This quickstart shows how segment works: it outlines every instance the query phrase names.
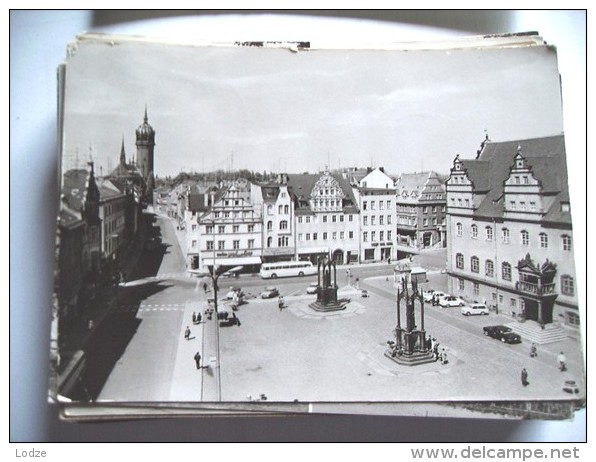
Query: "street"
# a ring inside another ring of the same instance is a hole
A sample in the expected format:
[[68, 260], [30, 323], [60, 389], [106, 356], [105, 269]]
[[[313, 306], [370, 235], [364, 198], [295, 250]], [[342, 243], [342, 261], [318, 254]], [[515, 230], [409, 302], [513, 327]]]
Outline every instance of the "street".
[[[219, 279], [219, 311], [233, 312], [224, 298], [230, 286], [242, 287], [248, 300], [234, 313], [242, 324], [217, 328], [215, 318], [192, 325], [192, 313], [204, 313], [210, 293], [203, 290], [203, 280], [186, 275], [173, 221], [165, 217], [156, 217], [155, 232], [161, 235], [162, 249], [142, 255], [138, 270], [129, 276], [125, 285], [119, 288], [118, 302], [103, 322], [89, 361], [96, 371], [98, 400], [139, 401], [243, 401], [261, 399], [262, 394], [268, 401], [329, 401], [506, 400], [557, 399], [570, 398], [561, 390], [565, 379], [582, 380], [581, 358], [569, 357], [577, 348], [573, 339], [540, 347], [538, 358], [529, 358], [529, 343], [511, 345], [483, 336], [482, 326], [508, 323], [512, 320], [501, 315], [463, 317], [459, 308], [438, 308], [425, 303], [425, 330], [445, 348], [449, 364], [434, 363], [411, 367], [401, 366], [384, 356], [387, 341], [392, 339], [396, 321], [396, 307], [392, 265], [384, 264], [337, 267], [339, 297], [351, 299], [344, 311], [325, 313], [316, 312], [307, 306], [317, 295], [306, 295], [306, 288], [316, 277], [263, 280], [255, 275]], [[446, 289], [446, 276], [441, 270], [441, 251], [431, 251], [428, 256], [417, 255], [413, 264], [427, 268], [429, 281], [423, 288]], [[260, 299], [259, 293], [267, 286], [278, 287], [287, 307], [280, 311], [276, 299]], [[556, 355], [560, 348], [568, 352], [569, 370], [563, 373], [556, 368]], [[522, 387], [519, 374], [523, 367], [527, 369], [530, 385]], [[363, 298], [355, 287], [357, 278], [359, 289], [367, 289], [371, 297]], [[198, 370], [193, 357], [198, 350], [203, 358]], [[183, 338], [187, 325], [191, 331], [190, 340]], [[219, 375], [217, 359], [218, 342], [221, 357]], [[101, 381], [109, 368], [109, 376]]]

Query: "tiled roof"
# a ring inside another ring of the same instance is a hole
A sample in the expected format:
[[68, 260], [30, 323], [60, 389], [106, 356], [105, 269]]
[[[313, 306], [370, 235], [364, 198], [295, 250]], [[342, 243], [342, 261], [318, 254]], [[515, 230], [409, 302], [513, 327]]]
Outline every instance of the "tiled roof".
[[[316, 183], [323, 174], [324, 173], [314, 174], [303, 173], [305, 174], [292, 174], [288, 175], [288, 187], [298, 201], [297, 208], [302, 207], [308, 207], [308, 203], [312, 191]], [[342, 177], [334, 174], [330, 174], [339, 184], [345, 196], [344, 201], [344, 209], [347, 207], [356, 206], [356, 201], [350, 183]]]
[[549, 137], [501, 142], [495, 142], [487, 141], [478, 158], [473, 160], [462, 160], [463, 166], [474, 185], [475, 192], [487, 194], [475, 213], [480, 216], [491, 217], [503, 217], [503, 189], [505, 180], [509, 177], [510, 170], [514, 162], [514, 157], [519, 151], [526, 160], [534, 175], [541, 183], [543, 193], [553, 198], [546, 212], [544, 219], [549, 221], [571, 223], [570, 213], [562, 211], [561, 203], [569, 202], [568, 181], [564, 140], [563, 134]]

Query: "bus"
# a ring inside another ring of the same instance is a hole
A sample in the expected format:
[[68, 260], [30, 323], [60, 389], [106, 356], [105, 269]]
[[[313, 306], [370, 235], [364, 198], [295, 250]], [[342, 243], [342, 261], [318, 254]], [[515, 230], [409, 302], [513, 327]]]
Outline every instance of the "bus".
[[283, 262], [264, 263], [261, 265], [260, 274], [261, 278], [266, 279], [274, 279], [278, 277], [289, 277], [300, 276], [298, 277], [317, 274], [317, 269], [310, 261], [281, 261]]

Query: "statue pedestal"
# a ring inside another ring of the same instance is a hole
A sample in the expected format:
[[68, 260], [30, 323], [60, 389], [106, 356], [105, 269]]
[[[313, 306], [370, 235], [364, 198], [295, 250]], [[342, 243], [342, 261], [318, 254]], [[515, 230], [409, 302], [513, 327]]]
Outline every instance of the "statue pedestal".
[[407, 331], [401, 328], [396, 328], [396, 343], [391, 346], [386, 350], [385, 355], [392, 360], [399, 364], [411, 366], [428, 363], [435, 362], [436, 358], [433, 352], [426, 344], [426, 331], [418, 330]]
[[436, 362], [435, 355], [430, 351], [422, 352], [405, 353], [399, 354], [398, 350], [393, 349], [389, 349], [385, 351], [385, 356], [397, 363], [401, 365], [413, 366], [423, 364]]
[[319, 288], [317, 295], [317, 301], [310, 304], [308, 306], [317, 311], [321, 311], [325, 312], [330, 311], [337, 311], [344, 310], [348, 302], [344, 301], [338, 300], [337, 295], [337, 288], [333, 287], [329, 287], [325, 288]]

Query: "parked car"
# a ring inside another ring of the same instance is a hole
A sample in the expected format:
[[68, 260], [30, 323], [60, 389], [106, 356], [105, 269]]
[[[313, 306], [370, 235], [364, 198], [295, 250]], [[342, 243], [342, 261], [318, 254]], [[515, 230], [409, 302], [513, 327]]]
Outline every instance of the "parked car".
[[363, 289], [362, 291], [361, 289], [361, 297], [368, 298], [370, 295], [368, 291], [368, 290]]
[[564, 391], [567, 393], [574, 394], [579, 394], [579, 387], [576, 382], [575, 380], [565, 380], [562, 389]]
[[444, 297], [449, 295], [441, 291], [434, 291], [429, 301], [434, 305], [434, 304], [438, 304], [439, 301]]
[[486, 305], [481, 303], [471, 303], [473, 304], [461, 306], [461, 313], [466, 316], [475, 315], [488, 315], [489, 311]]
[[269, 298], [273, 298], [278, 296], [280, 295], [278, 289], [273, 287], [266, 287], [264, 291], [262, 292], [261, 293], [261, 298], [265, 299]]
[[439, 301], [439, 305], [444, 308], [451, 307], [457, 307], [462, 306], [464, 305], [464, 301], [460, 298], [456, 296], [451, 295], [447, 295], [445, 296], [440, 298]]
[[240, 287], [231, 286], [229, 290], [226, 295], [226, 299], [231, 300], [235, 298], [239, 298], [245, 295]]
[[426, 291], [423, 291], [422, 295], [425, 302], [431, 302], [434, 294], [435, 293], [434, 289], [430, 289]]
[[318, 283], [314, 282], [307, 287], [306, 292], [308, 294], [316, 294], [318, 290]]
[[513, 332], [511, 328], [501, 325], [496, 325], [494, 326], [487, 326], [483, 328], [484, 335], [494, 338], [503, 342], [512, 344], [521, 343], [521, 337], [517, 334]]

